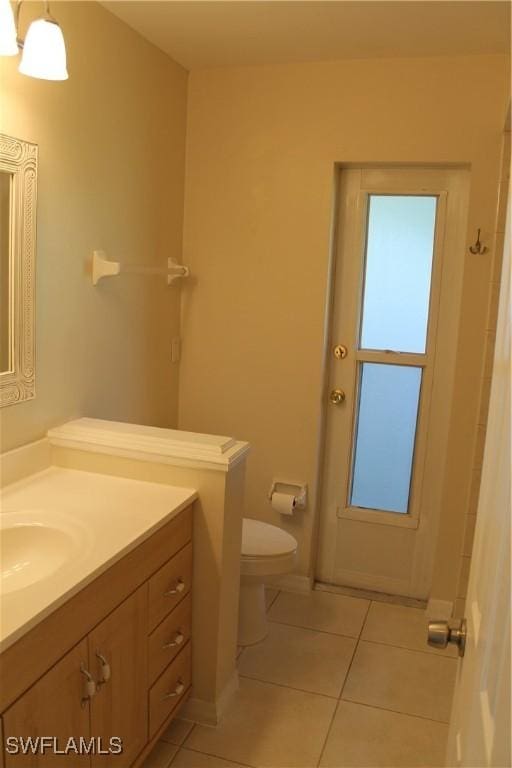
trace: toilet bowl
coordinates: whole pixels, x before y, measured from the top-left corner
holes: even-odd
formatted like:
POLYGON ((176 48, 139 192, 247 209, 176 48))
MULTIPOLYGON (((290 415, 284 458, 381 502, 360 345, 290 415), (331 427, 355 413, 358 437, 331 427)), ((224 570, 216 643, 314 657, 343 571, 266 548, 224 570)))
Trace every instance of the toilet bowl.
POLYGON ((252 645, 264 639, 267 633, 264 584, 276 577, 289 572, 293 569, 296 560, 297 542, 295 538, 276 526, 251 519, 243 518, 241 568, 238 641, 241 646, 252 645))

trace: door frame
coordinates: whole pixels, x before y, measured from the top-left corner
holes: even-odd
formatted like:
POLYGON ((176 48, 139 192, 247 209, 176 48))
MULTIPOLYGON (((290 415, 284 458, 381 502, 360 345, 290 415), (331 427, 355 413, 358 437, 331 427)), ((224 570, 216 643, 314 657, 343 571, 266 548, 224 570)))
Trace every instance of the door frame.
MULTIPOLYGON (((438 325, 443 328, 443 336, 437 342, 435 367, 441 369, 442 375, 433 376, 431 395, 431 402, 440 411, 430 435, 430 446, 442 444, 442 451, 427 451, 425 462, 434 460, 444 467, 449 435, 449 416, 453 395, 458 331, 463 282, 470 177, 468 164, 452 164, 336 163, 334 169, 333 200, 327 283, 322 366, 322 386, 317 457, 314 544, 312 552, 312 571, 316 580, 329 582, 321 563, 322 531, 327 513, 324 508, 327 447, 328 394, 331 374, 333 335, 333 321, 335 309, 336 269, 339 253, 340 188, 343 171, 356 169, 374 179, 376 184, 383 173, 388 178, 373 190, 378 194, 383 190, 403 194, 406 189, 405 177, 423 171, 435 171, 446 176, 445 192, 449 189, 446 217, 451 220, 444 233, 444 253, 451 253, 438 268, 443 272, 439 295, 438 325)), ((428 597, 432 580, 437 536, 439 526, 444 478, 444 471, 435 488, 428 489, 426 505, 428 509, 417 529, 418 541, 412 567, 412 578, 407 586, 385 578, 376 586, 360 583, 358 587, 407 595, 424 599, 428 597)), ((442 188, 425 186, 425 192, 439 193, 442 188)), ((363 183, 362 187, 367 191, 374 184, 363 183)), ((432 294, 431 302, 437 298, 432 294)), ((350 588, 356 585, 347 583, 350 588)))

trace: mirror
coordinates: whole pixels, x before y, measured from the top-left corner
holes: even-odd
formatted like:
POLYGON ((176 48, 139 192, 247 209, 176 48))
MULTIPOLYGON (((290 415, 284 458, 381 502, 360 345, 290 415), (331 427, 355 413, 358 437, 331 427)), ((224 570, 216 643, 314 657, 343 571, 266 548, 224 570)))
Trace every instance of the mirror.
POLYGON ((0 133, 0 406, 5 406, 33 398, 35 394, 35 360, 34 299, 36 232, 37 166, 37 146, 0 133))

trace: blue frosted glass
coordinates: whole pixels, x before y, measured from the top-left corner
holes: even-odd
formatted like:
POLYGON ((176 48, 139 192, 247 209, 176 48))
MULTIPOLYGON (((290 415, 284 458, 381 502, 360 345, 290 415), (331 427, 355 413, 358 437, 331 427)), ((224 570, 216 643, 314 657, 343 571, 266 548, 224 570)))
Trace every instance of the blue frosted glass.
POLYGON ((370 195, 369 205, 363 306, 361 336, 361 348, 369 349, 424 353, 426 343, 437 199, 433 196, 414 196, 370 195))
POLYGON ((403 513, 407 513, 410 488, 422 370, 418 367, 363 363, 361 374, 359 408, 356 429, 356 441, 350 502, 352 506, 403 513))

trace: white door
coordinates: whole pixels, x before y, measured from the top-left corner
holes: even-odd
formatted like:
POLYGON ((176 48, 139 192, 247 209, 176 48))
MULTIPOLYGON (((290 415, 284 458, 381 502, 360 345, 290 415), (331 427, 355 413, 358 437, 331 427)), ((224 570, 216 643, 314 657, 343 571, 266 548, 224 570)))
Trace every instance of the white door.
POLYGON ((505 248, 490 406, 480 494, 466 606, 467 636, 465 655, 460 663, 454 699, 448 746, 447 765, 451 767, 460 765, 481 768, 492 766, 511 767, 511 630, 510 625, 511 597, 510 582, 511 510, 510 487, 511 453, 511 414, 510 401, 511 347, 510 328, 512 313, 510 290, 510 218, 509 214, 505 248))
POLYGON ((429 592, 442 488, 453 377, 459 301, 463 270, 467 177, 465 170, 415 169, 365 169, 342 169, 340 176, 333 306, 320 541, 317 577, 320 581, 424 598, 429 592))

